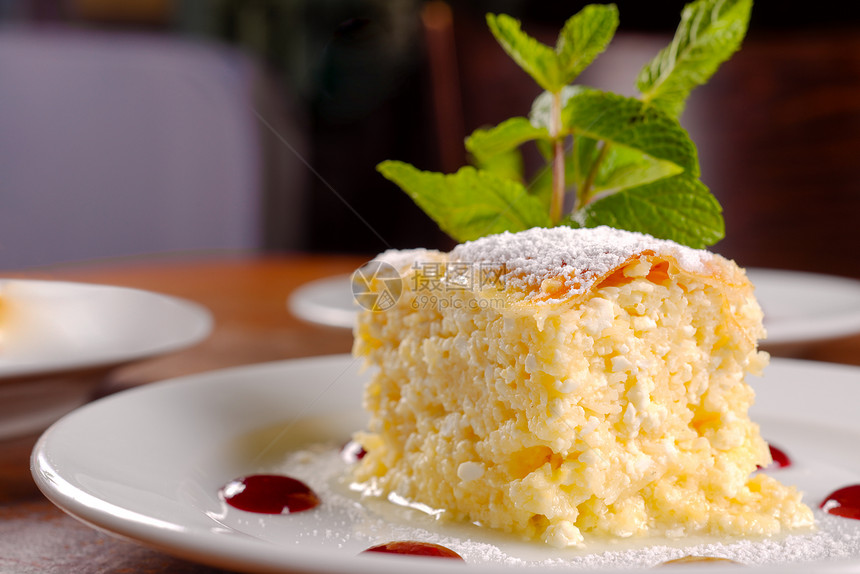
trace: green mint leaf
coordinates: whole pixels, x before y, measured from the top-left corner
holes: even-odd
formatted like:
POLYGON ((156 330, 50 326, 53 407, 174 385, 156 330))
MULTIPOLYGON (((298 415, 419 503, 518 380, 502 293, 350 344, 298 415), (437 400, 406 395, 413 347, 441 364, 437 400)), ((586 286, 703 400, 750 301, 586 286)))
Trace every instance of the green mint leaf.
POLYGON ((614 4, 606 5, 595 5, 586 6, 566 22, 559 36, 556 48, 565 85, 571 83, 598 55, 604 51, 613 37, 619 22, 618 9, 614 4))
MULTIPOLYGON (((637 150, 619 145, 614 145, 610 149, 603 160, 592 183, 592 193, 612 193, 631 187, 637 186, 681 173, 682 169, 675 164, 671 162, 654 158, 637 150)), ((582 181, 576 182, 581 185, 582 181)))
POLYGON ((723 62, 729 59, 739 48, 747 30, 753 0, 699 0, 685 6, 680 23, 671 44, 665 48, 649 63, 642 69, 637 80, 637 88, 642 95, 642 100, 650 103, 677 117, 683 110, 685 100, 692 89, 707 82, 723 62))
POLYGON ((513 117, 490 129, 478 129, 467 138, 465 143, 467 151, 471 153, 478 162, 485 162, 494 156, 508 152, 531 140, 542 139, 550 140, 549 132, 545 128, 533 126, 528 119, 523 117, 513 117))
POLYGON ((588 89, 572 94, 562 112, 562 124, 570 131, 612 144, 618 144, 644 153, 655 159, 673 163, 693 177, 700 176, 697 151, 694 143, 675 118, 634 98, 588 89))
POLYGON ((557 92, 566 84, 560 68, 558 56, 554 49, 540 42, 522 31, 520 21, 504 14, 497 15, 487 14, 486 19, 491 32, 508 55, 544 89, 551 92, 557 92))
POLYGON ((603 225, 650 234, 658 238, 669 239, 694 248, 704 248, 722 239, 725 231, 719 203, 702 183, 686 174, 681 174, 609 195, 590 204, 574 215, 573 220, 580 225, 588 227, 603 225))
POLYGON ((447 233, 457 241, 462 242, 506 231, 516 232, 539 226, 550 227, 549 215, 539 199, 529 194, 524 186, 508 179, 466 166, 451 175, 422 171, 406 163, 395 161, 384 161, 376 167, 382 175, 398 185, 447 233))
POLYGON ((519 21, 505 14, 487 14, 487 23, 492 33, 507 54, 545 90, 556 93, 569 84, 605 49, 611 40, 618 25, 618 10, 614 4, 606 5, 588 5, 566 22, 558 38, 555 49, 540 42, 523 31, 519 21))
POLYGON ((475 165, 478 169, 501 177, 515 181, 521 184, 525 182, 525 168, 522 154, 519 149, 515 148, 507 151, 478 160, 477 158, 474 159, 475 165))

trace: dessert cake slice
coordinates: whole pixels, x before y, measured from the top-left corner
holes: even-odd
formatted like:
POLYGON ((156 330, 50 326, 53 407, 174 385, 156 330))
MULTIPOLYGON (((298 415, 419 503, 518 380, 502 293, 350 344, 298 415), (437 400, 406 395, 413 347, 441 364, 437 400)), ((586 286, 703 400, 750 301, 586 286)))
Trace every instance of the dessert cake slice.
POLYGON ((582 544, 586 534, 611 536, 704 534, 758 536, 813 525, 812 514, 797 491, 756 470, 770 461, 769 449, 747 412, 755 397, 743 377, 761 372, 769 357, 756 347, 763 335, 762 314, 746 276, 736 264, 719 256, 640 234, 607 228, 575 229, 560 227, 491 236, 457 246, 450 254, 423 250, 386 252, 375 260, 395 266, 403 280, 402 295, 387 311, 362 311, 356 325, 354 352, 376 368, 364 395, 371 416, 368 430, 355 436, 368 453, 354 469, 354 486, 368 493, 438 509, 442 517, 472 522, 537 539, 559 547, 582 544))

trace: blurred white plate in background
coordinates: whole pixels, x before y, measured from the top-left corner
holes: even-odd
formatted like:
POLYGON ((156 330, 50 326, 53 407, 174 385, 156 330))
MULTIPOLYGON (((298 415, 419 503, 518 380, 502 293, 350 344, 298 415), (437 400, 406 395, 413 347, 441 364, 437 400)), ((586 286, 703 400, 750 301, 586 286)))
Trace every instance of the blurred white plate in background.
POLYGON ((746 271, 756 288, 756 296, 765 314, 765 325, 768 335, 766 342, 770 344, 783 344, 828 339, 860 333, 860 281, 834 276, 803 272, 756 268, 751 268, 746 271))
POLYGON ((110 370, 129 362, 181 349, 200 341, 210 333, 212 326, 211 314, 200 305, 173 297, 141 290, 112 286, 54 281, 0 279, 0 335, 0 441, 41 431, 59 417, 90 399, 94 390, 105 378, 110 370))
POLYGON ((351 275, 336 275, 307 283, 294 290, 288 299, 288 308, 295 316, 306 321, 332 327, 352 329, 358 309, 351 290, 351 275))

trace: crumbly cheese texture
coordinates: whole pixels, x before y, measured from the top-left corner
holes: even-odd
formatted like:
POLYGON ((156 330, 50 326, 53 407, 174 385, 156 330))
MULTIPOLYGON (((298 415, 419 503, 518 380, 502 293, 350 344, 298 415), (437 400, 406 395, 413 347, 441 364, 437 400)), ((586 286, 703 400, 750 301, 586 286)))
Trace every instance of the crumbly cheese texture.
POLYGON ((760 536, 813 525, 812 514, 796 490, 754 470, 771 462, 768 447, 746 413, 755 396, 743 377, 762 371, 768 356, 757 350, 757 340, 764 336, 761 312, 742 269, 722 257, 640 235, 604 228, 581 230, 558 228, 495 236, 460 246, 449 254, 429 251, 389 252, 380 258, 400 269, 404 289, 397 303, 386 311, 360 313, 353 352, 378 368, 366 388, 365 405, 370 414, 369 429, 356 437, 368 453, 354 469, 354 482, 366 492, 437 509, 448 519, 475 522, 561 547, 583 544, 590 535, 619 537, 698 534, 760 536))

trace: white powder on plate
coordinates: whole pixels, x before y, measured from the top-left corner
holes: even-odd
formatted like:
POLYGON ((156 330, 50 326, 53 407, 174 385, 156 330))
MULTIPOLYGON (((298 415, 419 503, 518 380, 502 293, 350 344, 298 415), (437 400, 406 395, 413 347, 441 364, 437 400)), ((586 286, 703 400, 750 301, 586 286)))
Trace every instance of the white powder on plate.
POLYGON ((649 568, 665 561, 691 555, 727 558, 749 566, 860 559, 860 521, 832 516, 816 509, 817 531, 771 539, 718 542, 702 539, 652 540, 647 545, 641 541, 595 542, 586 550, 575 549, 557 550, 535 542, 527 542, 472 525, 454 524, 437 521, 427 514, 382 500, 362 498, 342 484, 347 468, 338 448, 330 445, 317 445, 292 454, 274 470, 305 481, 322 499, 323 504, 312 512, 319 513, 319 529, 308 536, 324 536, 338 547, 356 552, 373 545, 398 540, 414 540, 440 544, 457 552, 469 563, 487 563, 523 567, 584 569, 625 568, 649 568))

